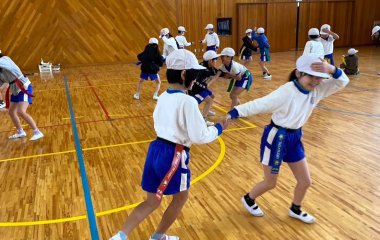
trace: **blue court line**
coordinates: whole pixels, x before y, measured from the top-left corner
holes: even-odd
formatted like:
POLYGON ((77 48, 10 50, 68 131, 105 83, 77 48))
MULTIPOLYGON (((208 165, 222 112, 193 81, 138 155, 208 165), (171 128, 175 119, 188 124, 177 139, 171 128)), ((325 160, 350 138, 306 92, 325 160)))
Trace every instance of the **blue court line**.
POLYGON ((82 150, 79 139, 76 124, 71 98, 68 86, 67 80, 67 76, 64 74, 64 81, 66 90, 66 94, 69 107, 73 134, 74 135, 75 145, 80 171, 85 200, 87 213, 87 217, 89 222, 92 240, 99 240, 99 236, 96 221, 96 219, 91 198, 90 190, 83 158, 82 150))

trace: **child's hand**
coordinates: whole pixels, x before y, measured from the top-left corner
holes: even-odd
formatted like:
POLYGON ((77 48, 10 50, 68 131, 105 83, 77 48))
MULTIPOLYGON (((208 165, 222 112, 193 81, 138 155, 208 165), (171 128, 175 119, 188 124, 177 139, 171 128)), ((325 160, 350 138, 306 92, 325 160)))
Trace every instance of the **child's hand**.
POLYGON ((320 58, 322 61, 323 62, 319 62, 311 64, 311 69, 314 71, 325 73, 329 73, 331 74, 335 73, 335 66, 332 65, 326 62, 324 59, 320 58))
POLYGON ((218 122, 222 127, 223 130, 227 128, 231 123, 232 121, 230 117, 229 118, 227 116, 220 118, 220 120, 218 122))

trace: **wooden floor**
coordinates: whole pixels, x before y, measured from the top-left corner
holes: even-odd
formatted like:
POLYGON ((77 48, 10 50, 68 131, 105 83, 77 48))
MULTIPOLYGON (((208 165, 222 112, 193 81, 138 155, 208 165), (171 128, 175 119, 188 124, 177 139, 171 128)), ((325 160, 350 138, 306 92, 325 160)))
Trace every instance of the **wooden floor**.
MULTIPOLYGON (((64 80, 67 79, 93 203, 100 239, 107 239, 119 229, 136 203, 142 201, 145 195, 140 186, 142 170, 149 142, 155 138, 152 115, 155 103, 152 99, 154 84, 149 82, 143 85, 142 100, 137 101, 132 98, 139 76, 139 68, 131 63, 71 68, 62 67, 61 74, 54 74, 54 79, 41 79, 40 75, 31 77, 36 96, 29 110, 46 137, 39 142, 31 142, 25 139, 8 142, 7 137, 15 130, 7 114, 0 112, 0 142, 0 239, 91 239, 82 183, 80 174, 64 80)), ((344 90, 321 102, 304 128, 304 144, 314 183, 306 196, 303 207, 317 218, 317 222, 310 226, 288 217, 287 213, 296 181, 286 165, 282 166, 277 188, 257 199, 265 214, 261 219, 250 216, 240 203, 241 196, 263 177, 259 156, 259 144, 263 128, 270 120, 269 114, 255 116, 235 121, 218 140, 210 144, 193 146, 191 166, 193 179, 189 200, 179 218, 168 232, 179 236, 183 239, 222 239, 235 240, 248 239, 380 239, 380 175, 379 166, 380 149, 380 74, 380 48, 359 48, 360 69, 362 74, 350 78, 351 82, 344 90)), ((242 95, 242 103, 263 96, 286 82, 288 75, 295 65, 296 56, 294 52, 273 53, 269 68, 274 78, 270 81, 264 81, 260 76, 257 57, 251 66, 254 76, 253 90, 242 95)), ((154 230, 170 198, 166 198, 163 205, 134 231, 130 239, 147 239, 154 230)), ((226 89, 227 80, 212 86, 216 97, 215 110, 220 117, 229 108, 230 102, 226 89)), ((161 92, 167 88, 164 69, 160 73, 163 83, 161 92)), ((345 49, 336 49, 335 58, 338 63, 345 49)), ((27 133, 31 136, 32 131, 26 126, 27 133)))

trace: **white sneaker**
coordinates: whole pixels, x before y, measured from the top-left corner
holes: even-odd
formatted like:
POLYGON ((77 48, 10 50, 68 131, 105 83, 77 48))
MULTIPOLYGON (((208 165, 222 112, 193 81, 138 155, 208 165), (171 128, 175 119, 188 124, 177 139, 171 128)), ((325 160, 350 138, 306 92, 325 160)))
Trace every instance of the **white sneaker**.
POLYGON ((262 210, 260 208, 256 203, 252 206, 249 206, 246 201, 244 197, 244 195, 241 199, 241 201, 246 209, 248 210, 248 212, 254 216, 259 217, 263 216, 264 214, 262 210))
POLYGON ((8 137, 8 139, 14 139, 23 138, 27 136, 25 132, 25 131, 20 132, 22 133, 15 133, 15 134, 8 137))
POLYGON ((315 222, 315 218, 311 215, 305 212, 300 211, 302 212, 299 214, 294 213, 290 208, 289 210, 289 216, 300 220, 305 223, 306 223, 310 224, 315 222))
POLYGON ((209 111, 208 114, 208 116, 215 116, 217 114, 215 112, 211 111, 209 111))
POLYGON ((271 80, 272 76, 273 75, 264 74, 263 77, 265 80, 271 80))
POLYGON ((39 132, 34 134, 30 139, 30 141, 34 141, 39 139, 43 137, 44 137, 43 133, 39 131, 39 132))
POLYGON ((157 94, 154 94, 153 96, 153 100, 158 100, 158 98, 159 98, 157 94))
MULTIPOLYGON (((162 236, 160 240, 178 240, 181 239, 177 236, 169 236, 165 234, 165 235, 162 236)), ((154 240, 151 236, 149 240, 154 240)))
POLYGON ((128 239, 124 232, 120 231, 118 233, 109 239, 110 240, 126 240, 128 239))
POLYGON ((6 106, 5 102, 1 103, 0 104, 0 109, 7 107, 6 106))
POLYGON ((140 97, 139 93, 135 93, 133 97, 134 99, 139 100, 140 98, 140 97))

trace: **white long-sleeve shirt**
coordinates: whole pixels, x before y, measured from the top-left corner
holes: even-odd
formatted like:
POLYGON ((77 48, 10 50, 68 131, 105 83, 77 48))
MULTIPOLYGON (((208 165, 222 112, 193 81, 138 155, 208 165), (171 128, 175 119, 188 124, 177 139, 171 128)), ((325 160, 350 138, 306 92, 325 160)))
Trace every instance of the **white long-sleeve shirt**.
POLYGON ((325 53, 324 50, 322 43, 320 41, 310 40, 305 45, 304 51, 303 54, 313 54, 319 57, 324 58, 325 53))
POLYGON ((202 43, 206 43, 208 47, 209 46, 213 46, 215 45, 218 49, 220 44, 220 43, 218 35, 214 32, 212 34, 208 33, 206 34, 204 40, 203 38, 202 43))
MULTIPOLYGON (((25 89, 27 89, 30 83, 29 79, 23 75, 22 71, 20 69, 9 57, 5 56, 4 56, 0 58, 0 68, 3 69, 1 79, 0 85, 1 87, 3 81, 9 83, 17 79, 19 79, 23 84, 25 89)), ((10 88, 12 95, 16 95, 21 91, 16 84, 12 84, 11 83, 10 88)))
POLYGON ((240 117, 253 115, 261 113, 273 113, 272 119, 275 124, 285 128, 293 129, 297 129, 303 126, 310 116, 313 110, 317 105, 319 101, 327 97, 345 87, 349 83, 349 79, 343 71, 339 70, 342 74, 336 79, 332 78, 323 80, 321 82, 313 91, 308 92, 300 87, 299 83, 295 81, 289 82, 283 85, 276 90, 265 96, 235 107, 240 117))
POLYGON ((162 55, 165 60, 167 56, 174 51, 178 49, 176 42, 174 38, 175 37, 168 38, 165 36, 163 36, 162 39, 164 42, 163 55, 162 55))
POLYGON ((214 140, 222 133, 222 128, 220 124, 215 124, 217 125, 207 127, 206 123, 199 109, 197 101, 192 97, 179 90, 173 90, 169 89, 161 94, 158 100, 153 114, 154 122, 154 126, 157 136, 175 143, 189 147, 193 144, 199 144, 212 142, 214 140))
POLYGON ((181 35, 177 35, 175 38, 177 41, 180 48, 182 48, 192 45, 192 43, 191 42, 187 42, 187 40, 185 36, 181 35))

